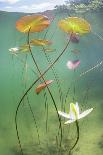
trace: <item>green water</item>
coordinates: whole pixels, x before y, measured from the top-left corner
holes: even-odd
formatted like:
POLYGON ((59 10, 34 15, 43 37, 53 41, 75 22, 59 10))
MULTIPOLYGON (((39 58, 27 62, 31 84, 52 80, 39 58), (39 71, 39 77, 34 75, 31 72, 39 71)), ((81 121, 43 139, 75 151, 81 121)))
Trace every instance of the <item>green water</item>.
MULTIPOLYGON (((82 110, 85 110, 92 107, 94 108, 93 112, 85 118, 79 121, 80 133, 79 141, 73 151, 73 155, 103 155, 103 115, 102 111, 103 105, 103 65, 89 72, 83 76, 79 78, 81 72, 85 71, 89 69, 95 65, 103 59, 103 40, 97 37, 96 33, 103 37, 103 31, 102 27, 103 23, 103 12, 101 11, 99 12, 85 14, 85 18, 91 25, 92 32, 84 36, 80 37, 80 41, 79 44, 75 44, 71 43, 70 44, 64 54, 54 66, 57 75, 58 75, 63 96, 64 101, 65 99, 66 93, 69 87, 70 89, 66 103, 65 102, 66 111, 68 111, 69 103, 78 101, 82 110), (66 64, 69 59, 78 59, 82 62, 75 72, 67 69, 66 64), (74 48, 81 52, 77 55, 71 52, 74 48), (75 87, 75 93, 73 92, 75 87)), ((16 30, 15 25, 16 20, 24 14, 10 13, 0 12, 0 80, 0 155, 21 155, 16 133, 15 126, 15 114, 17 105, 21 98, 24 93, 33 81, 37 79, 37 75, 32 72, 31 67, 37 73, 38 73, 32 61, 31 56, 27 52, 27 61, 26 58, 26 54, 21 53, 18 57, 12 56, 8 50, 9 48, 14 47, 21 45, 26 42, 26 37, 28 36, 22 34, 16 30), (26 60, 29 66, 26 71, 23 62, 22 64, 21 59, 24 61, 26 60)), ((45 101, 46 99, 43 90, 38 96, 35 92, 35 88, 40 83, 38 82, 31 90, 28 94, 29 102, 32 108, 37 124, 39 132, 40 140, 40 146, 38 140, 37 131, 28 103, 27 96, 24 100, 22 104, 18 113, 18 127, 21 144, 23 149, 24 155, 58 155, 58 150, 56 137, 58 133, 58 128, 59 124, 58 119, 53 103, 47 90, 45 88, 48 106, 48 130, 46 133, 46 118, 45 101)), ((67 35, 58 28, 57 24, 58 20, 68 16, 63 13, 57 15, 56 18, 51 25, 46 36, 47 39, 51 39, 53 43, 52 48, 56 49, 56 52, 47 53, 52 62, 59 55, 65 46, 67 42, 67 35)), ((64 125, 64 121, 62 118, 63 136, 61 151, 61 155, 67 155, 70 148, 75 142, 77 136, 75 123, 65 126, 64 125)), ((61 108, 60 96, 57 84, 51 69, 44 77, 48 80, 49 79, 53 79, 54 81, 49 87, 55 100, 58 110, 62 109, 61 108)), ((42 73, 48 66, 48 62, 41 48, 35 47, 33 49, 33 53, 42 73)), ((45 35, 46 29, 44 32, 32 34, 31 38, 41 38, 45 35)), ((60 141, 60 135, 59 138, 60 141)))

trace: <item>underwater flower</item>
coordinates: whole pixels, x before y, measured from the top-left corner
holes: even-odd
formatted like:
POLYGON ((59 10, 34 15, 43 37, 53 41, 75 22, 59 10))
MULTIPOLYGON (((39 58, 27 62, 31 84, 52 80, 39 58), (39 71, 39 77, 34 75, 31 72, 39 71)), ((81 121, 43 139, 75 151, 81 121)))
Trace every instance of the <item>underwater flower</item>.
POLYGON ((29 45, 27 44, 23 44, 25 45, 22 45, 18 47, 10 48, 9 50, 12 54, 16 54, 20 52, 25 52, 29 51, 29 45))
POLYGON ((88 115, 93 109, 94 108, 91 108, 81 113, 80 112, 79 106, 77 102, 75 103, 77 104, 71 103, 70 104, 70 112, 68 113, 63 112, 59 111, 58 110, 58 114, 68 119, 70 119, 63 124, 69 124, 76 121, 77 120, 78 120, 88 115))
POLYGON ((80 63, 80 60, 76 60, 72 61, 70 59, 67 63, 67 67, 72 70, 78 67, 80 63))
POLYGON ((15 48, 10 48, 9 51, 12 52, 16 52, 20 49, 17 47, 13 47, 15 48))
POLYGON ((80 39, 78 34, 77 33, 73 33, 72 35, 71 33, 70 41, 73 43, 79 43, 79 41, 80 39))

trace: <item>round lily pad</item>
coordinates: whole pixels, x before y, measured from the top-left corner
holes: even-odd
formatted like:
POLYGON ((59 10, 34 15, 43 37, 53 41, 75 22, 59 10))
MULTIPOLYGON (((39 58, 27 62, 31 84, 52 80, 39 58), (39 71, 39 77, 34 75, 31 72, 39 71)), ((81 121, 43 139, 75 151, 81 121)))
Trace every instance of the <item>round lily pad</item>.
POLYGON ((83 18, 73 17, 70 17, 60 20, 58 24, 61 29, 65 32, 70 33, 77 33, 82 34, 89 33, 91 31, 91 27, 89 23, 85 20, 83 18))
POLYGON ((40 15, 27 15, 29 16, 24 16, 19 19, 16 23, 16 27, 18 31, 23 32, 25 33, 29 31, 32 32, 41 32, 42 31, 50 25, 50 21, 49 20, 46 16, 40 15))

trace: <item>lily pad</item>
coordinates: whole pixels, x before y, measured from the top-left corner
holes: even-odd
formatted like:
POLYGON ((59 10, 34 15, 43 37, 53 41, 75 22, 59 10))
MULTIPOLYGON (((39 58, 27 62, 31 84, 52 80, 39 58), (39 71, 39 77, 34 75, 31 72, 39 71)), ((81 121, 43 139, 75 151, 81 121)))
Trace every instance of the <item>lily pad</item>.
POLYGON ((50 21, 49 20, 46 16, 40 15, 27 15, 29 16, 24 16, 19 19, 16 23, 16 27, 18 31, 23 32, 25 33, 29 31, 32 32, 41 32, 42 31, 50 25, 50 21))
POLYGON ((21 45, 19 48, 19 51, 22 52, 29 52, 29 45, 27 44, 23 44, 25 45, 21 45))
POLYGON ((30 44, 36 46, 41 46, 50 45, 52 43, 50 41, 42 39, 34 39, 30 41, 30 44))
POLYGON ((83 18, 73 17, 70 17, 60 20, 58 24, 61 29, 65 32, 70 33, 75 33, 82 34, 89 33, 91 31, 91 27, 89 23, 85 20, 83 18))
POLYGON ((49 48, 45 48, 43 49, 44 51, 50 53, 48 52, 53 52, 57 50, 55 49, 49 48))

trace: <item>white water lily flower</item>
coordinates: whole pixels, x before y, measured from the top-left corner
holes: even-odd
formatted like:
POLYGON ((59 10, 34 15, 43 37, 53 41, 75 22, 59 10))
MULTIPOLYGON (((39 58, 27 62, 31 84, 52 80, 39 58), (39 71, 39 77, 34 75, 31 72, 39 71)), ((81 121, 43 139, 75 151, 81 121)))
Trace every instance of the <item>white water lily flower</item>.
POLYGON ((15 48, 10 48, 9 51, 11 52, 15 52, 19 51, 19 48, 17 47, 13 47, 15 48))
POLYGON ((68 113, 63 112, 59 111, 58 112, 59 115, 64 117, 68 119, 70 119, 63 124, 68 124, 76 121, 77 120, 78 120, 88 115, 93 109, 93 108, 87 110, 81 113, 80 112, 78 103, 76 101, 76 104, 72 103, 70 103, 70 112, 68 113))

